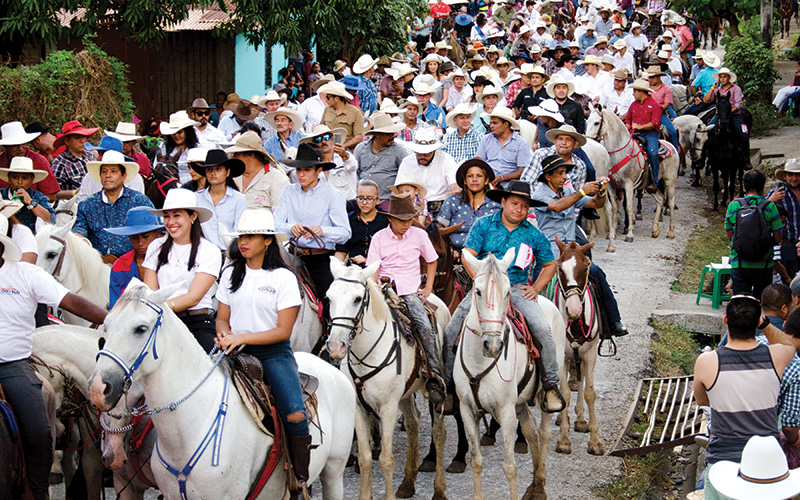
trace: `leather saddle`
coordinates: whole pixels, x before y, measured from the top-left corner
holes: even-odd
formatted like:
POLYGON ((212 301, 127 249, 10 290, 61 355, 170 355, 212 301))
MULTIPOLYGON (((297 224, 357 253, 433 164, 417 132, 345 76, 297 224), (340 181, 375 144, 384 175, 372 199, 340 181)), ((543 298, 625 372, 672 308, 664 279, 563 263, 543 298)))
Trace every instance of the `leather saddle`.
MULTIPOLYGON (((264 381, 262 363, 254 356, 242 353, 238 353, 229 360, 228 364, 234 384, 241 399, 261 431, 270 436, 274 436, 273 412, 276 411, 272 399, 270 388, 264 381)), ((300 379, 307 418, 310 423, 315 419, 317 412, 317 400, 316 393, 320 381, 312 375, 300 372, 300 379)))
MULTIPOLYGON (((660 160, 675 154, 674 147, 667 141, 663 139, 659 139, 659 145, 658 156, 660 160)), ((637 134, 634 137, 638 142, 643 151, 646 152, 647 150, 647 142, 644 138, 637 134)))
POLYGON ((524 317, 520 311, 510 302, 507 313, 507 317, 517 341, 525 345, 529 354, 529 361, 534 364, 536 359, 540 358, 541 345, 532 334, 524 317))

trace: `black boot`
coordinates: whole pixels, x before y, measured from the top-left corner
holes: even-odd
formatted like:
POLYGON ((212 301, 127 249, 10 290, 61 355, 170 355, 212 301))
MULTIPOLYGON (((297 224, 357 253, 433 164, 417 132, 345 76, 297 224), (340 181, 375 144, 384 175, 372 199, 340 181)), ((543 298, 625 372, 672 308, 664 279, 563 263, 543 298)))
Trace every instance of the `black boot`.
POLYGON ((311 442, 312 439, 310 435, 304 436, 296 436, 288 435, 288 445, 289 453, 297 483, 297 490, 290 492, 289 500, 308 500, 307 485, 309 477, 309 469, 311 442))

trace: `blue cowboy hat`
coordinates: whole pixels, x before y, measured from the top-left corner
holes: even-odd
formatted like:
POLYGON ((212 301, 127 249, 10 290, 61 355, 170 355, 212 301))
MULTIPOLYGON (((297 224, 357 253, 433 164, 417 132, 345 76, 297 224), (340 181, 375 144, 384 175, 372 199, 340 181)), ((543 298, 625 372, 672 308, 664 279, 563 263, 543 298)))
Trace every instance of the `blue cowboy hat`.
POLYGON ((364 89, 363 84, 358 77, 351 75, 346 75, 341 81, 345 86, 346 90, 350 90, 355 91, 364 89))
POLYGON ((105 228, 104 230, 109 233, 120 236, 131 236, 141 234, 160 229, 164 229, 164 225, 161 223, 161 219, 156 215, 149 212, 150 207, 141 206, 129 209, 126 216, 126 222, 125 226, 114 228, 105 228))
MULTIPOLYGON (((85 150, 98 151, 102 153, 106 151, 115 151, 123 154, 123 147, 122 143, 119 139, 108 136, 104 136, 96 147, 90 143, 85 144, 85 150)), ((125 156, 126 161, 136 161, 133 159, 125 156)))
POLYGON ((456 24, 460 25, 461 26, 467 26, 473 22, 473 17, 468 14, 464 13, 463 13, 456 15, 455 20, 456 24))

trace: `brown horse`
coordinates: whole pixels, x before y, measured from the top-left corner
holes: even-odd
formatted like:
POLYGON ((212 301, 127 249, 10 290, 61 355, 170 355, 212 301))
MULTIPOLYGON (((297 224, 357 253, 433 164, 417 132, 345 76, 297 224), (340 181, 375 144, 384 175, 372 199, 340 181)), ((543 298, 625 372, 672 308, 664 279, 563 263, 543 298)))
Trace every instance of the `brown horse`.
POLYGON ((794 0, 781 0, 778 9, 781 16, 781 40, 789 36, 791 18, 797 15, 797 9, 794 0))
POLYGON ((432 222, 426 225, 425 229, 439 257, 437 264, 437 270, 434 282, 433 293, 445 303, 452 315, 465 294, 456 284, 457 280, 454 270, 455 259, 454 250, 450 241, 450 235, 456 232, 462 226, 462 222, 451 226, 444 226, 437 222, 432 222))
MULTIPOLYGON (((698 31, 703 39, 702 49, 707 49, 710 41, 711 49, 716 49, 718 46, 718 42, 721 37, 723 32, 723 28, 721 22, 721 18, 717 15, 715 15, 707 19, 698 19, 697 24, 698 31)), ((696 44, 696 47, 699 47, 699 39, 696 44)))
POLYGON ((175 165, 168 163, 158 162, 153 166, 151 176, 145 182, 145 194, 151 201, 156 209, 162 209, 166 197, 166 193, 170 190, 181 186, 178 176, 178 171, 175 165))

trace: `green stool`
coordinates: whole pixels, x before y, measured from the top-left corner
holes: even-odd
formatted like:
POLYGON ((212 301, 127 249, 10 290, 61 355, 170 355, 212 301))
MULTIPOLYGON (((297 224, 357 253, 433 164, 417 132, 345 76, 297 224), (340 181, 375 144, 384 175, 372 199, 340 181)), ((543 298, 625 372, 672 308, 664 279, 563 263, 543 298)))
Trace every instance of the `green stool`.
POLYGON ((707 298, 711 299, 713 309, 719 309, 721 302, 730 300, 731 296, 723 293, 722 281, 722 277, 731 275, 731 266, 717 267, 722 265, 708 265, 702 270, 701 279, 698 289, 696 301, 696 305, 699 305, 700 298, 707 298), (711 294, 703 293, 703 289, 705 278, 707 273, 713 273, 713 286, 711 294))

